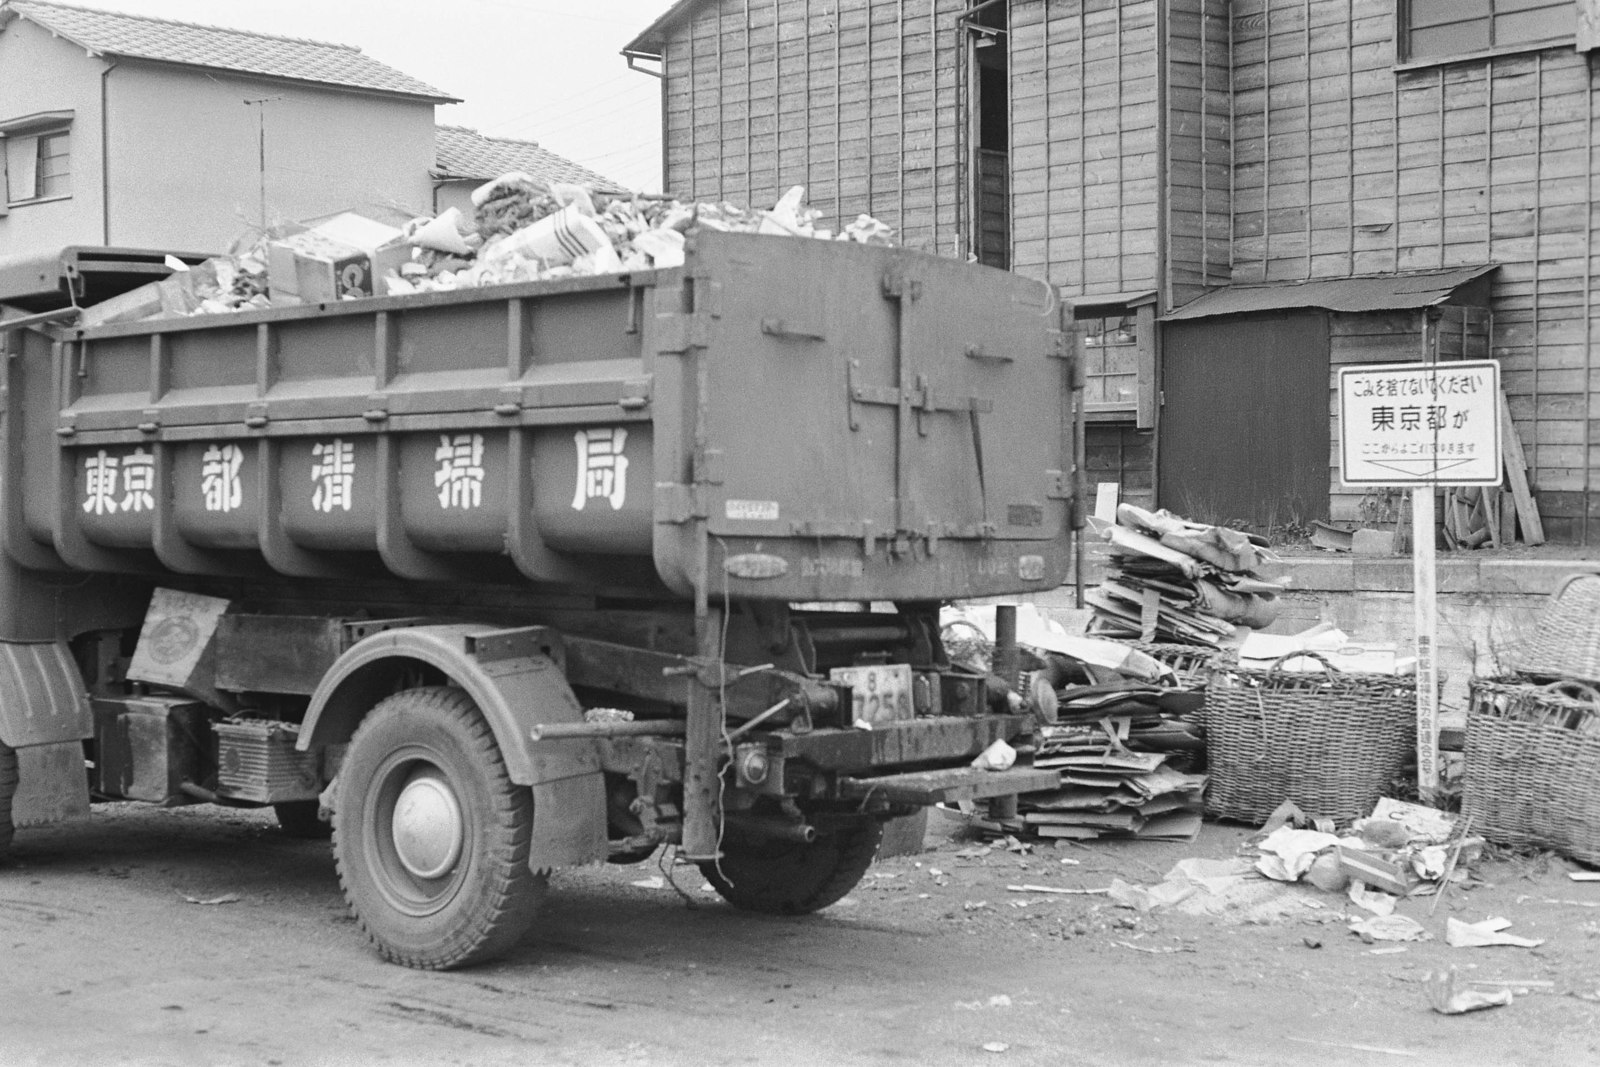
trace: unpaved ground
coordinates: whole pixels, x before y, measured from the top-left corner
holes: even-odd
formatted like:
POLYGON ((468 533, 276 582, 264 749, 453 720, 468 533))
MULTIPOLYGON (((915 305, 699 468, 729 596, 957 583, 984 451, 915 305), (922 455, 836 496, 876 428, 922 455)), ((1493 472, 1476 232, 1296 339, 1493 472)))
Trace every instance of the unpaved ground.
POLYGON ((464 973, 426 974, 384 965, 366 950, 340 899, 327 844, 287 840, 267 816, 201 807, 167 812, 111 804, 86 823, 19 833, 14 863, 0 869, 0 1064, 480 1065, 1183 1064, 1600 1064, 1600 906, 1600 885, 1569 882, 1564 865, 1514 860, 1479 866, 1490 885, 1450 897, 1430 919, 1425 900, 1405 905, 1438 939, 1379 954, 1343 929, 1341 899, 1304 891, 1319 907, 1295 906, 1286 920, 1255 925, 1181 916, 1140 916, 1095 897, 1008 893, 1009 883, 1100 889, 1114 877, 1154 883, 1178 858, 1233 855, 1247 831, 1210 824, 1195 844, 1110 844, 982 855, 936 825, 929 853, 883 861, 848 899, 818 917, 778 919, 737 914, 706 893, 693 869, 677 872, 693 907, 669 887, 634 886, 661 874, 655 863, 560 875, 543 925, 506 961, 464 973), (1549 982, 1505 1007, 1449 1018, 1428 1010, 1420 976, 1455 963, 1471 976, 1549 982), (1542 948, 1449 949, 1442 941, 1446 913, 1471 921, 1503 914, 1521 935, 1548 939, 1542 948), (189 903, 235 894, 235 903, 189 903))

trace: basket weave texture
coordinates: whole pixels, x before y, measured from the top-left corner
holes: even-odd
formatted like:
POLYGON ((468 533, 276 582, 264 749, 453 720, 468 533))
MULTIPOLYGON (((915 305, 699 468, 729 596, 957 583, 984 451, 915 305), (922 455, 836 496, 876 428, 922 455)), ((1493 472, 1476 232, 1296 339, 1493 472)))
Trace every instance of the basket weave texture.
POLYGON ((1600 695, 1584 686, 1540 686, 1509 680, 1472 679, 1469 686, 1462 810, 1473 819, 1474 830, 1497 844, 1551 849, 1586 863, 1600 864, 1600 695))
POLYGON ((1512 669, 1519 674, 1538 679, 1570 678, 1600 684, 1600 574, 1572 574, 1554 592, 1527 640, 1518 645, 1510 657, 1512 669))
POLYGON ((1322 673, 1282 671, 1282 659, 1265 670, 1239 669, 1217 674, 1207 691, 1206 728, 1209 783, 1205 805, 1209 816, 1260 823, 1285 800, 1292 800, 1306 815, 1346 823, 1368 815, 1385 789, 1404 769, 1415 748, 1415 678, 1339 671, 1312 653, 1295 653, 1294 657, 1312 656, 1325 664, 1322 673))

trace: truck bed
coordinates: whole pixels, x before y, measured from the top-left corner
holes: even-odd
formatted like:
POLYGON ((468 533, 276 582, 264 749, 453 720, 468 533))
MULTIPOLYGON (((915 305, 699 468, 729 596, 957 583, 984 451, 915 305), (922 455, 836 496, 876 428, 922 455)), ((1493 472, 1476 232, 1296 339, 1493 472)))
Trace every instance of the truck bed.
POLYGON ((4 425, 5 550, 27 569, 156 575, 285 576, 310 582, 367 575, 429 582, 585 589, 641 597, 711 596, 770 601, 921 600, 1012 594, 1051 588, 1065 580, 1072 523, 1071 363, 1052 289, 1008 273, 898 249, 701 231, 683 268, 82 329, 42 327, 11 333, 4 425))

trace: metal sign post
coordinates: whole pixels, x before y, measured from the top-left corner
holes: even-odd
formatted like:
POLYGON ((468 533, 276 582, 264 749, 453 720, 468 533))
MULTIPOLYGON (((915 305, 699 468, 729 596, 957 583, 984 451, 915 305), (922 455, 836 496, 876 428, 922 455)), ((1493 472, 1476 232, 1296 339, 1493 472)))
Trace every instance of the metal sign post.
POLYGON ((1499 366, 1495 360, 1346 367, 1339 371, 1340 470, 1344 485, 1411 488, 1415 648, 1416 656, 1418 789, 1424 801, 1433 801, 1439 782, 1435 490, 1448 486, 1499 486, 1502 478, 1499 366))

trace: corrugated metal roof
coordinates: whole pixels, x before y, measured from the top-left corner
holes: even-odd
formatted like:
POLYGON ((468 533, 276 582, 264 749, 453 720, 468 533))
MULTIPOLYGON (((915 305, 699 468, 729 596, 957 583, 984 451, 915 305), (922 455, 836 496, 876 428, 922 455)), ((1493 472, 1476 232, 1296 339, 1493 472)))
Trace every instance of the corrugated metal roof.
POLYGON ((1495 263, 1473 266, 1276 284, 1233 286, 1215 290, 1164 316, 1162 321, 1188 320, 1224 315, 1306 308, 1320 308, 1338 312, 1355 312, 1416 309, 1444 303, 1457 288, 1496 269, 1495 263))
POLYGON ((113 55, 430 99, 439 102, 459 102, 455 97, 369 57, 356 47, 30 0, 12 0, 3 7, 96 55, 113 55))
POLYGON ((436 129, 436 155, 435 176, 442 179, 465 179, 486 181, 512 171, 522 171, 537 179, 588 184, 605 191, 625 191, 625 186, 546 149, 534 142, 487 137, 473 130, 457 126, 439 125, 436 129))
POLYGON ((1136 306, 1155 301, 1158 294, 1155 290, 1140 290, 1127 292, 1104 294, 1091 294, 1071 296, 1066 297, 1075 308, 1091 308, 1121 306, 1136 306))

